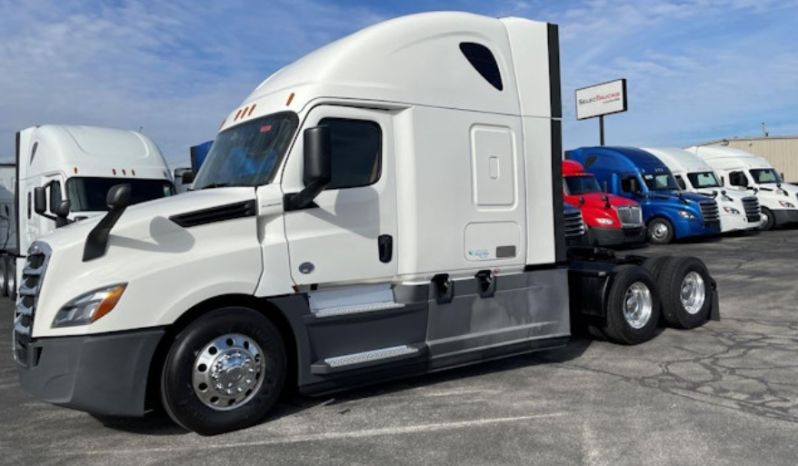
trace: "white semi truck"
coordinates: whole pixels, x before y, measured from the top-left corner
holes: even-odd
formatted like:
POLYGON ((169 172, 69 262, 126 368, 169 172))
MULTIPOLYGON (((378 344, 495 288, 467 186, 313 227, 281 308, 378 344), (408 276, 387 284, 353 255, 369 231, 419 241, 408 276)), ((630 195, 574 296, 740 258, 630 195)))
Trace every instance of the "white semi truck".
POLYGON ((18 278, 22 273, 27 250, 36 240, 59 227, 83 219, 104 214, 108 211, 106 196, 111 187, 124 182, 131 186, 131 203, 137 203, 175 194, 169 170, 160 151, 151 139, 138 132, 89 126, 43 125, 19 131, 16 138, 16 163, 0 167, 0 279, 0 293, 16 298, 18 278))
POLYGON ((675 327, 693 328, 719 316, 715 284, 701 261, 693 257, 615 258, 608 250, 566 249, 561 177, 561 113, 557 26, 518 18, 495 19, 466 13, 440 12, 408 16, 378 24, 321 48, 269 77, 226 119, 194 183, 193 192, 128 208, 124 186, 110 191, 108 216, 62 229, 32 244, 15 316, 14 351, 22 385, 41 400, 105 415, 138 416, 159 405, 180 425, 204 435, 248 427, 266 418, 286 384, 313 395, 567 344, 573 324, 594 326, 610 340, 629 345, 653 339, 661 318, 675 327))
POLYGON ((721 178, 722 184, 729 189, 755 194, 759 201, 762 213, 762 230, 769 230, 778 226, 798 223, 798 187, 790 184, 784 183, 780 175, 767 160, 737 148, 718 146, 697 146, 686 149, 690 152, 697 155, 707 162, 717 173, 721 178))
POLYGON ((655 156, 665 164, 671 172, 682 190, 705 195, 714 198, 717 202, 720 216, 721 232, 725 232, 755 229, 760 227, 763 223, 758 198, 750 193, 740 192, 735 189, 731 190, 723 188, 720 180, 710 165, 693 153, 677 148, 669 148, 642 148, 655 156))

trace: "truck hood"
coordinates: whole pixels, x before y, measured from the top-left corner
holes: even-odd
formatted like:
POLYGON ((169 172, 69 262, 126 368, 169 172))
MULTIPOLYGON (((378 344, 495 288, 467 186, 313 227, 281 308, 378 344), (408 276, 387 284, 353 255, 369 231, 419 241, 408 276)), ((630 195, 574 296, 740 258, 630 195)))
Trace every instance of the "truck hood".
POLYGON ((605 193, 590 193, 576 196, 573 196, 576 201, 576 205, 578 205, 578 199, 583 198, 585 202, 582 206, 593 209, 606 209, 606 202, 601 198, 606 196, 610 204, 611 208, 622 206, 631 206, 638 205, 638 203, 632 200, 623 197, 605 193))
MULTIPOLYGON (((179 225, 170 220, 171 217, 255 199, 255 187, 237 187, 235 188, 213 189, 196 191, 129 206, 111 230, 112 243, 114 237, 123 237, 131 239, 144 239, 183 229, 179 225)), ((79 243, 84 243, 89 233, 105 215, 105 213, 70 224, 40 238, 56 250, 79 243)))

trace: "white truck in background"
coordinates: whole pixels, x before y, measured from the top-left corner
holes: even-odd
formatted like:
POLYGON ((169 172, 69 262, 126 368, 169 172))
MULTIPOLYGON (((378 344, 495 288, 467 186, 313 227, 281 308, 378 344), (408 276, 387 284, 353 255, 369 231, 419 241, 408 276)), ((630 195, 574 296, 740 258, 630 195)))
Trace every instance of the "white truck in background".
POLYGON ((759 228, 763 224, 758 198, 750 193, 739 192, 735 189, 727 189, 723 187, 720 180, 711 166, 695 154, 679 148, 641 148, 656 157, 665 164, 672 173, 682 190, 705 195, 713 198, 717 201, 722 233, 759 228))
POLYGON ((156 144, 145 135, 132 131, 88 126, 42 125, 18 131, 16 138, 16 163, 0 166, 0 245, 4 246, 0 252, 0 293, 15 298, 27 250, 39 238, 74 221, 105 214, 109 210, 105 200, 108 192, 114 185, 125 183, 130 185, 132 204, 172 195, 175 191, 168 166, 156 144))
POLYGON ((767 160, 737 148, 717 146, 694 146, 686 150, 700 157, 710 165, 721 178, 722 183, 725 187, 743 192, 756 194, 760 204, 762 215, 762 230, 769 230, 778 226, 798 223, 798 186, 784 183, 780 175, 767 160))
POLYGON ((182 427, 207 435, 248 427, 266 418, 286 385, 297 386, 302 394, 317 394, 565 345, 574 326, 593 326, 615 343, 638 344, 655 337, 661 318, 671 326, 691 329, 719 316, 716 286, 702 262, 695 257, 617 258, 609 250, 566 248, 561 163, 561 111, 557 26, 518 18, 490 18, 466 13, 440 12, 408 16, 377 24, 319 49, 269 77, 226 119, 189 193, 127 208, 128 189, 120 185, 108 194, 109 214, 59 230, 32 245, 15 315, 13 352, 23 387, 41 400, 105 415, 140 416, 159 404, 182 427))

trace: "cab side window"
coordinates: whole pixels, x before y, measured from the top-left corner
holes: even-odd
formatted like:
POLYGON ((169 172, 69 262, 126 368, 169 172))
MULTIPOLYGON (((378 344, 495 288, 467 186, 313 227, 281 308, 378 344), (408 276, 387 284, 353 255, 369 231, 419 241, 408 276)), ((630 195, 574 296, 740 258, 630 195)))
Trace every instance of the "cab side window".
POLYGON ((334 118, 324 118, 319 122, 319 126, 326 126, 330 128, 331 138, 332 179, 326 190, 341 189, 367 186, 377 182, 381 175, 381 157, 382 139, 381 128, 377 123, 372 121, 334 118))
POLYGON ((627 193, 633 194, 639 191, 639 181, 637 177, 633 176, 626 176, 621 179, 621 190, 627 193))
POLYGON ((738 171, 736 172, 729 172, 729 181, 730 185, 736 186, 747 187, 748 185, 748 181, 743 171, 738 171))

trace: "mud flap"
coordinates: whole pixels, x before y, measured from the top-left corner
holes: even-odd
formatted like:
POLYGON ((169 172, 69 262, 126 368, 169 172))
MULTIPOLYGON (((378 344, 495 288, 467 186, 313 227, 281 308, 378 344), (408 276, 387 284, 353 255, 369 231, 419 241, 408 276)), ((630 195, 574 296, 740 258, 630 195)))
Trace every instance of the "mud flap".
POLYGON ((714 321, 720 321, 719 299, 718 294, 716 281, 713 279, 711 283, 712 293, 712 305, 710 311, 709 320, 714 321))

